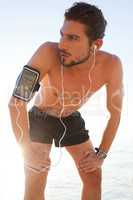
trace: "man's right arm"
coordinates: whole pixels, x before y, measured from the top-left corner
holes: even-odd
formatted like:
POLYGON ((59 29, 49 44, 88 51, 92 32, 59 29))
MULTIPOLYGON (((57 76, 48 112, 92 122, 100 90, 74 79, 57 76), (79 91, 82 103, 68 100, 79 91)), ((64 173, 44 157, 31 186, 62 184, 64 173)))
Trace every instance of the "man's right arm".
MULTIPOLYGON (((13 131, 18 142, 24 144, 30 141, 29 136, 29 122, 27 110, 27 102, 24 101, 13 96, 11 96, 11 98, 9 102, 9 108, 11 120, 13 131)), ((49 74, 49 72, 51 68, 51 63, 50 63, 52 59, 51 58, 51 45, 48 41, 47 43, 42 44, 37 50, 31 58, 27 64, 27 65, 36 70, 40 72, 39 83, 48 72, 49 74)))

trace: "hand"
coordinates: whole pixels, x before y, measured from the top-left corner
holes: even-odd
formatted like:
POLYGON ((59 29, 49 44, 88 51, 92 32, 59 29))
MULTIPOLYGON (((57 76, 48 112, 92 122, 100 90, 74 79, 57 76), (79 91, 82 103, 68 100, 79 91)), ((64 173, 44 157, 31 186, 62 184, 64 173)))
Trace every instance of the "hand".
POLYGON ((27 142, 23 144, 22 149, 23 154, 24 158, 24 161, 25 167, 32 171, 37 172, 35 173, 46 172, 49 170, 50 166, 49 152, 44 149, 44 145, 41 143, 31 142, 27 142))
POLYGON ((99 168, 101 168, 101 167, 103 163, 104 159, 98 158, 95 152, 91 151, 92 152, 86 152, 83 156, 79 162, 79 170, 84 171, 82 172, 88 173, 92 172, 99 168))

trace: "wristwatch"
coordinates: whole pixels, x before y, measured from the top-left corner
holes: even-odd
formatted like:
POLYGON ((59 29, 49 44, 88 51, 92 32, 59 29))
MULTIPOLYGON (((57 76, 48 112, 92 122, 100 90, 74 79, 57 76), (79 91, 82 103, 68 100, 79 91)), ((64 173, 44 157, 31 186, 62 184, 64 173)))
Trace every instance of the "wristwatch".
POLYGON ((101 159, 105 159, 107 157, 107 153, 106 153, 98 148, 96 147, 95 149, 97 157, 101 159))

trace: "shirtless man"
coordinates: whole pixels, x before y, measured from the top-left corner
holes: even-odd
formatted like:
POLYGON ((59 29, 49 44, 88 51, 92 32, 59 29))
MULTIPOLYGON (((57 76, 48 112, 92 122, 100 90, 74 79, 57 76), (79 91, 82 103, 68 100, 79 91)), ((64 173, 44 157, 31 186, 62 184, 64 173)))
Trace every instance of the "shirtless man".
POLYGON ((122 68, 120 59, 117 56, 100 50, 103 43, 103 39, 106 25, 106 21, 103 16, 102 12, 96 7, 86 3, 75 3, 75 4, 65 12, 65 18, 64 23, 60 30, 61 37, 59 43, 47 42, 40 46, 24 68, 18 80, 9 104, 11 116, 12 125, 16 138, 23 150, 25 163, 25 200, 44 200, 44 191, 49 168, 51 163, 49 156, 53 140, 56 147, 65 147, 74 160, 83 184, 81 200, 101 200, 101 167, 106 156, 110 148, 116 134, 120 119, 122 103, 122 68), (106 128, 103 133, 99 147, 95 149, 92 144, 91 140, 85 127, 85 123, 78 109, 97 91, 104 85, 106 86, 107 96, 107 106, 110 116, 106 128), (34 107, 27 113, 27 105, 29 97, 25 90, 25 86, 28 88, 29 94, 33 93, 32 88, 38 87, 39 82, 41 86, 35 98, 34 107), (20 91, 21 86, 22 90, 20 91))

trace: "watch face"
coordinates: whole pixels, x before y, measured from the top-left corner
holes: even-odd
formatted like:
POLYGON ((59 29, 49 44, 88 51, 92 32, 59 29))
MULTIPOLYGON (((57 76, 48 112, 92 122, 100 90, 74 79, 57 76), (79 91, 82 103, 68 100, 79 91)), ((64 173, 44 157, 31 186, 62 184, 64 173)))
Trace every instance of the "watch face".
POLYGON ((100 152, 99 153, 98 151, 97 155, 99 158, 104 159, 108 156, 104 153, 100 152))

